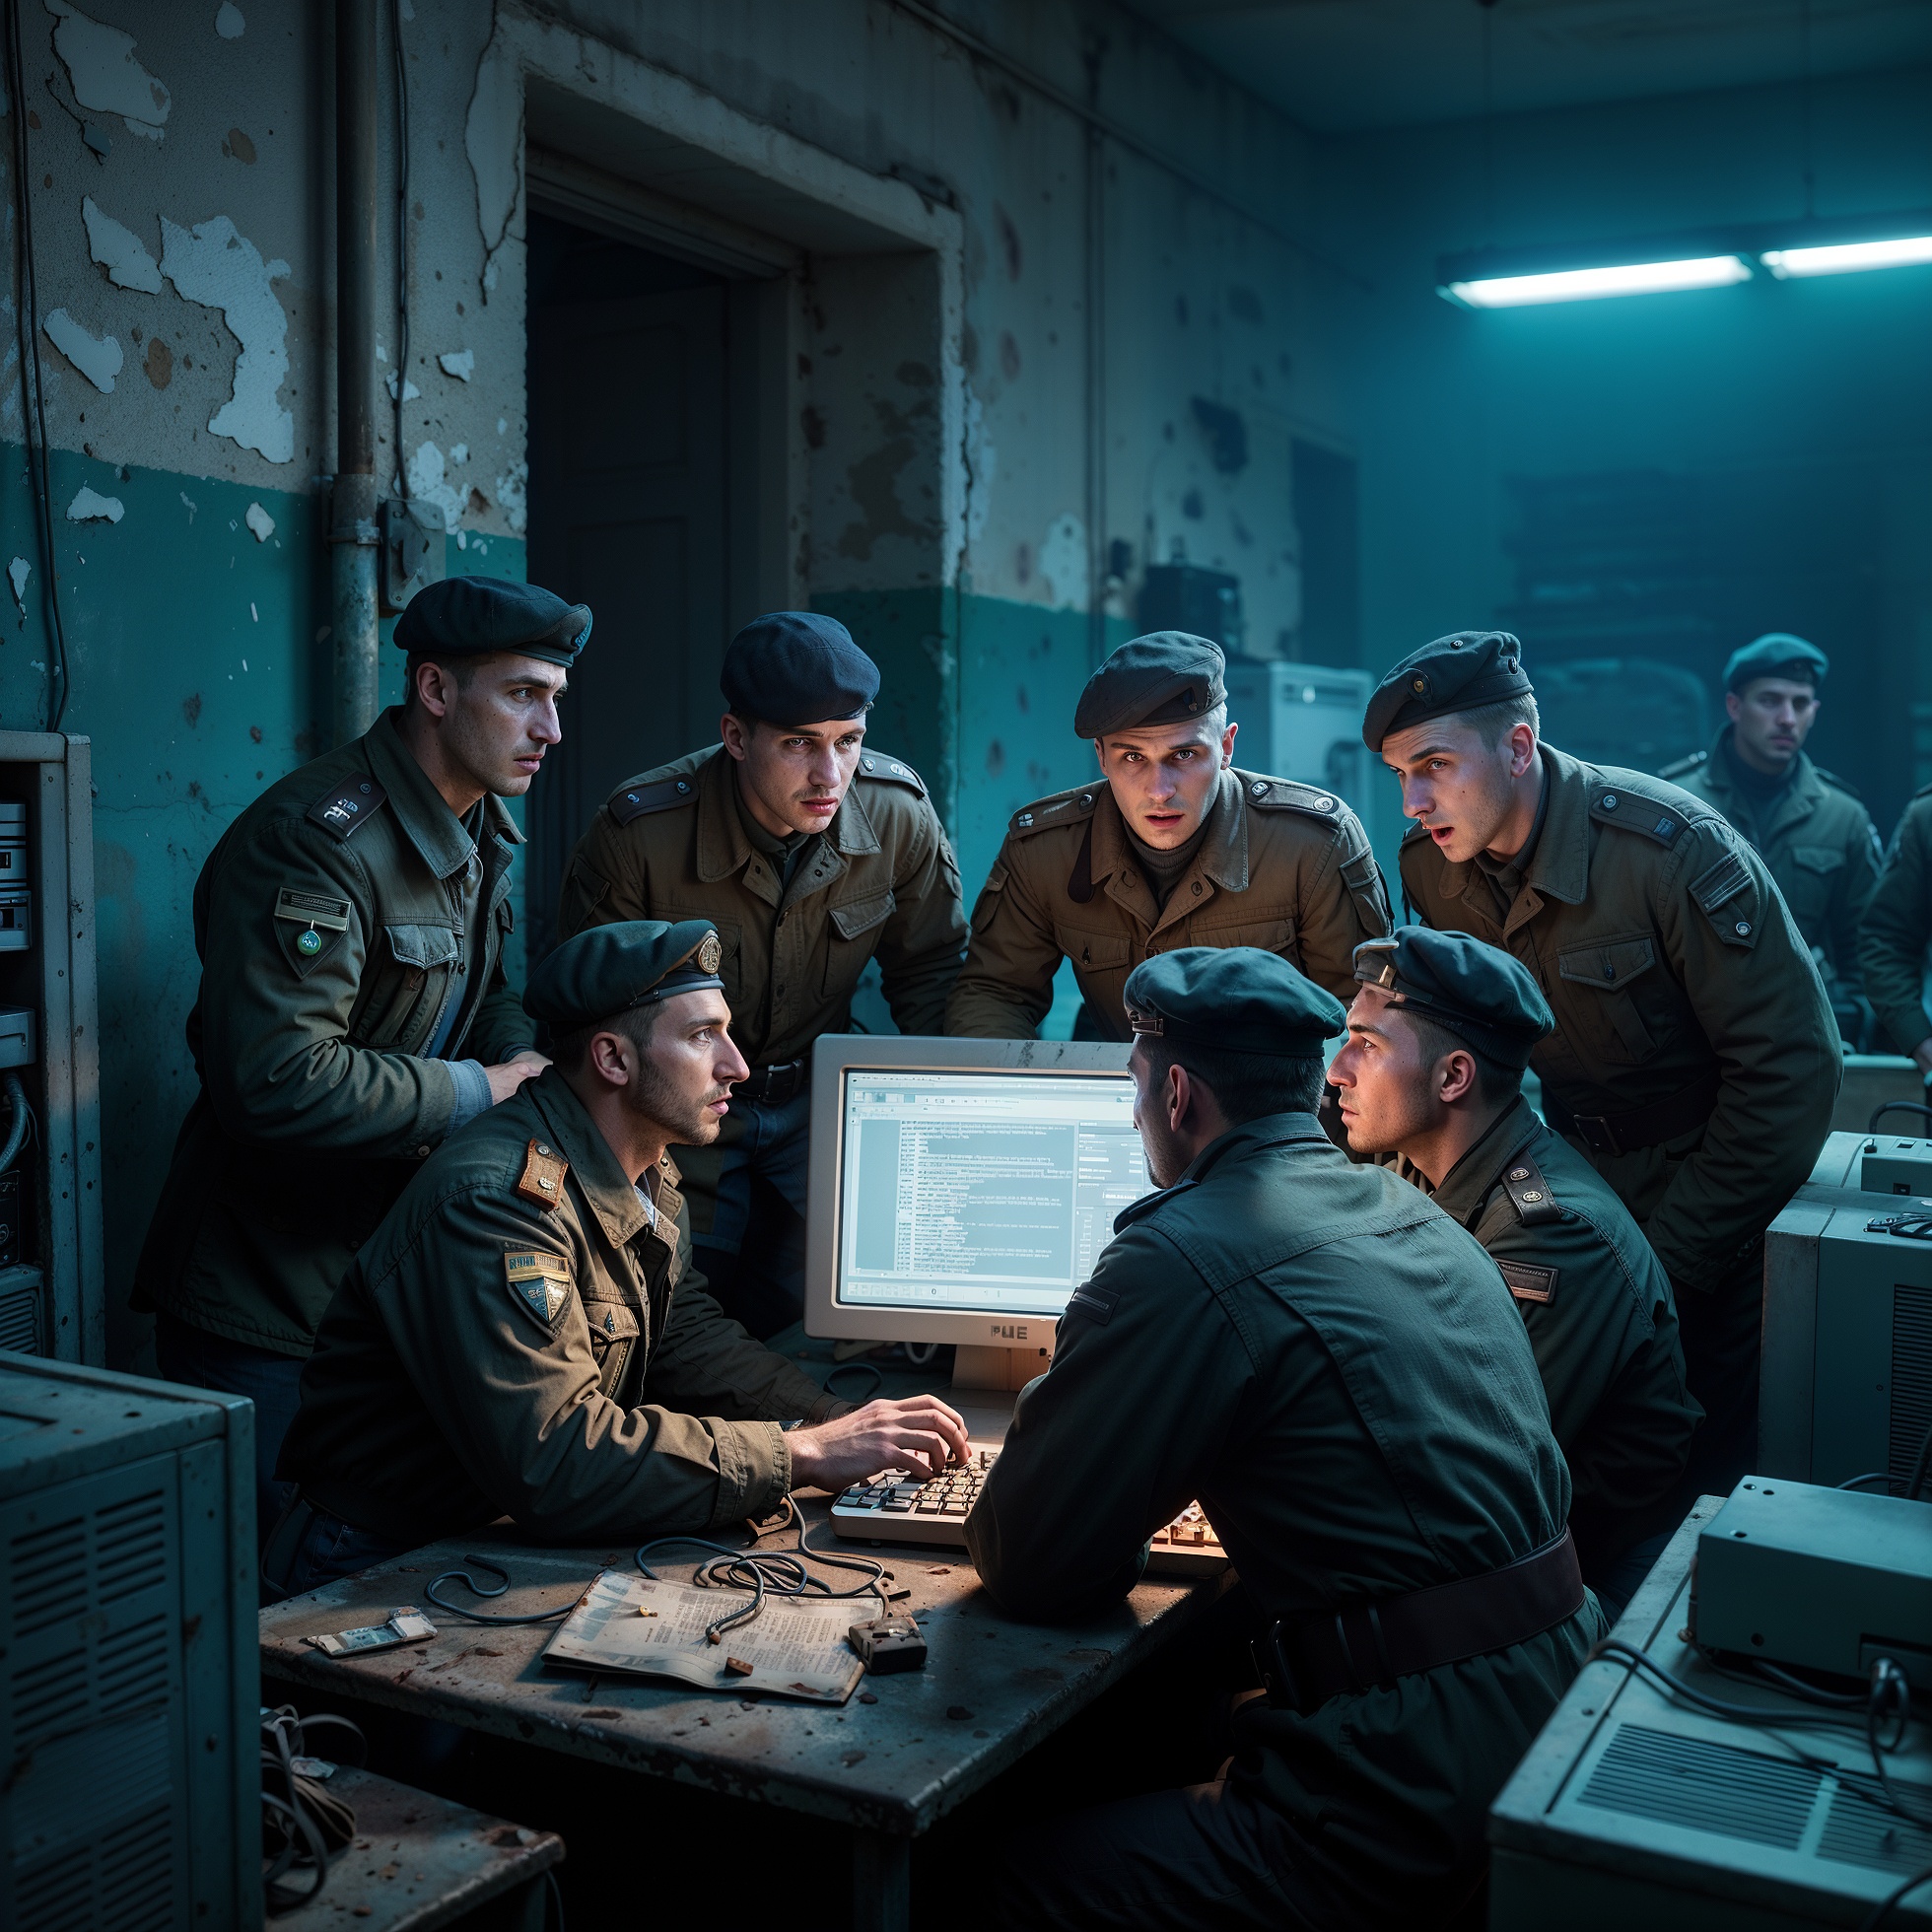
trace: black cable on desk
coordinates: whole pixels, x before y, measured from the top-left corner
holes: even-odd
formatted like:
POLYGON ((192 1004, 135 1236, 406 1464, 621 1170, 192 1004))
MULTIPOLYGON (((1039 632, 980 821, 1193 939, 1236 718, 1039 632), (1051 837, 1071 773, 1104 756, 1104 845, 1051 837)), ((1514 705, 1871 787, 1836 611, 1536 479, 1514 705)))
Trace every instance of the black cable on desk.
POLYGON ((576 1608, 576 1598, 550 1611, 525 1615, 507 1615, 484 1613, 458 1606, 436 1593, 445 1581, 458 1580, 475 1595, 486 1600, 503 1596, 510 1587, 509 1572, 501 1565, 473 1553, 466 1553, 463 1561, 491 1572, 502 1580, 492 1589, 477 1583, 466 1569, 446 1570, 433 1579, 424 1592, 425 1600, 446 1612, 473 1622, 489 1625, 524 1625, 550 1622, 567 1616, 576 1608))

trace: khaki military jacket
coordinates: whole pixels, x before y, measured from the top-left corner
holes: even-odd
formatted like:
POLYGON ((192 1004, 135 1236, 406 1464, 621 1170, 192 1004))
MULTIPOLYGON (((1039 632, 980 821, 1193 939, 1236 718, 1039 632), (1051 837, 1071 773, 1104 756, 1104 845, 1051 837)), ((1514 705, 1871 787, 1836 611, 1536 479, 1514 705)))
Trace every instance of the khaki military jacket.
POLYGON ((1475 862, 1450 863, 1418 825, 1401 850, 1403 888, 1424 925, 1469 933, 1510 952, 1538 979, 1557 1025, 1532 1056, 1552 1121, 1586 1117, 1611 1124, 1570 1135, 1631 1212, 1677 1286, 1714 1287, 1805 1180, 1827 1134, 1842 1064, 1837 1032, 1820 976, 1762 862, 1716 811, 1664 782, 1628 770, 1591 767, 1547 745, 1540 747, 1549 807, 1520 891, 1504 920, 1487 879, 1475 862), (1691 1115, 1692 1124, 1650 1145, 1631 1117, 1664 1103, 1691 1115))
POLYGON ((636 1189, 562 1075, 553 1068, 452 1138, 420 1171, 349 1272, 327 1312, 302 1382, 302 1407, 285 1442, 279 1473, 322 1508, 365 1531, 411 1547, 509 1515, 532 1534, 558 1542, 597 1542, 712 1528, 765 1512, 792 1486, 784 1422, 845 1413, 813 1381, 724 1316, 690 1266, 688 1229, 669 1157, 636 1189))
POLYGON ((739 819, 731 758, 717 745, 629 781, 602 807, 577 847, 563 889, 558 924, 560 940, 591 925, 639 919, 708 919, 717 927, 723 948, 722 976, 737 1044, 753 1069, 802 1058, 820 1034, 850 1031, 852 996, 866 965, 876 955, 892 1018, 904 1034, 937 1034, 966 938, 959 876, 951 846, 916 772, 887 754, 866 750, 839 810, 783 892, 771 861, 752 846, 739 819))
POLYGON ((1017 813, 973 911, 967 959, 946 1008, 946 1031, 958 1037, 1032 1038, 1052 1003, 1054 979, 1063 957, 1070 960, 1086 1004, 1116 1040, 1130 1037, 1122 999, 1132 969, 1155 953, 1190 946, 1255 946, 1280 954, 1344 1001, 1353 997, 1353 947, 1391 930, 1387 894, 1359 819, 1336 795, 1299 783, 1223 769, 1212 821, 1193 863, 1161 909, 1133 855, 1130 834, 1105 781, 1041 799, 1017 813))
POLYGON ((1588 1575, 1599 1572, 1631 1545, 1670 1526, 1673 1492, 1687 1464, 1690 1438, 1704 1412, 1689 1391, 1671 1281, 1626 1209, 1592 1167, 1543 1123, 1520 1096, 1466 1152, 1436 1190, 1405 1163, 1402 1170, 1484 1245, 1517 1302, 1540 1369, 1553 1432, 1568 1464, 1572 1486, 1570 1522, 1588 1575))
MULTIPOLYGON (((1490 1571, 1530 1553, 1562 1530, 1571 1493, 1527 1335, 1495 1268, 1468 1233, 1390 1170, 1348 1162, 1306 1113, 1251 1121, 1209 1145, 1173 1186, 1133 1206, 1061 1321, 1053 1366, 1019 1395, 1012 1426, 965 1532, 986 1589, 1010 1614, 1035 1622, 1089 1616, 1138 1580, 1149 1532, 1199 1496, 1264 1619, 1309 1616, 1490 1571)), ((1297 1712, 1249 1703, 1238 1714, 1233 1776, 1287 1815, 1352 1914, 1338 1923, 1436 1923, 1443 1887, 1481 1870, 1485 1811, 1602 1628, 1589 1599, 1577 1616, 1526 1643, 1297 1712)))
POLYGON ((1897 1051, 1909 1056, 1932 1032, 1923 995, 1927 945, 1932 942, 1932 787, 1915 794, 1901 816, 1864 913, 1859 943, 1865 993, 1897 1051))
POLYGON ((276 783, 231 826, 203 866, 193 897, 193 928, 203 978, 185 1032, 201 1089, 185 1120, 136 1272, 135 1300, 216 1334, 286 1355, 307 1354, 329 1294, 415 1168, 446 1138, 457 1095, 449 1062, 469 1056, 494 1065, 532 1043, 534 1031, 503 976, 502 949, 512 925, 510 862, 522 837, 500 800, 489 796, 459 823, 405 746, 392 709, 365 735, 276 783), (471 857, 482 867, 483 948, 473 959, 462 908, 471 857), (442 1059, 424 1055, 450 1008, 457 1014, 442 1059))
POLYGON ((1822 953, 1833 978, 1848 991, 1858 991, 1857 932, 1877 877, 1884 854, 1871 818, 1851 787, 1799 752, 1788 785, 1774 802, 1767 823, 1758 825, 1750 800, 1737 789, 1723 748, 1735 727, 1727 724, 1710 750, 1682 765, 1668 767, 1661 776, 1720 811, 1762 857, 1807 944, 1822 953))

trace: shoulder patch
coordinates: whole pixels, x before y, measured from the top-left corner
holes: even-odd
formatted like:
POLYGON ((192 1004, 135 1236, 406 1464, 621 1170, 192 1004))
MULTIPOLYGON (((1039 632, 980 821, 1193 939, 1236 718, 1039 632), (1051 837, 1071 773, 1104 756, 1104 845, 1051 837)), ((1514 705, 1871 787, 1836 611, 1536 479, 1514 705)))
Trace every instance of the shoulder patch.
POLYGON ((1600 823, 1613 824, 1647 837, 1666 847, 1672 847, 1687 821, 1674 810, 1627 789, 1614 786, 1599 786, 1591 794, 1590 815, 1600 823))
POLYGON ((1105 1326, 1110 1322, 1120 1296, 1120 1289, 1098 1286, 1090 1281, 1077 1289, 1070 1299, 1068 1306, 1069 1312, 1077 1311, 1098 1325, 1105 1326))
POLYGON ((1751 873, 1740 853, 1734 850, 1728 852, 1691 883, 1690 891, 1706 915, 1745 889, 1751 882, 1751 873))
POLYGON ((386 800, 386 789, 371 775, 352 779, 311 805, 306 816, 340 840, 349 839, 386 800))
POLYGON ((1299 782, 1243 774, 1242 781, 1244 794, 1251 807, 1262 810, 1292 811, 1334 822, 1346 807, 1335 794, 1299 782))
POLYGON ((1521 1301, 1546 1304, 1553 1300, 1559 1273, 1555 1268, 1498 1259, 1496 1265, 1513 1297, 1521 1301))
POLYGON ((527 1144, 525 1164, 515 1190, 518 1196, 548 1209, 554 1209, 562 1200, 564 1179, 568 1172, 568 1163, 546 1143, 533 1138, 527 1144))
POLYGON ((1709 755, 1707 750, 1700 750, 1669 763, 1655 774, 1660 779, 1673 782, 1699 771, 1706 763, 1709 755))
POLYGON ((859 762, 859 775, 877 781, 901 785, 911 790, 922 798, 927 795, 926 789, 918 774, 910 766, 888 754, 866 750, 862 752, 859 762))
POLYGON ((507 1250, 504 1257, 505 1277, 514 1297, 548 1327, 553 1328, 568 1299, 572 1285, 571 1266, 565 1257, 535 1250, 507 1250))
POLYGON ((688 775, 652 784, 627 787, 612 794, 606 806, 615 823, 622 826, 643 815, 694 802, 697 796, 696 775, 688 775))
POLYGON ((1503 1172, 1503 1184, 1521 1221, 1529 1226, 1561 1220, 1562 1210, 1547 1181, 1535 1161, 1528 1154, 1518 1153, 1503 1172))
POLYGON ((1025 836, 1060 825, 1075 823, 1092 813, 1103 786, 1096 786, 1054 795, 1038 800, 1014 813, 1009 821, 1009 836, 1025 836))

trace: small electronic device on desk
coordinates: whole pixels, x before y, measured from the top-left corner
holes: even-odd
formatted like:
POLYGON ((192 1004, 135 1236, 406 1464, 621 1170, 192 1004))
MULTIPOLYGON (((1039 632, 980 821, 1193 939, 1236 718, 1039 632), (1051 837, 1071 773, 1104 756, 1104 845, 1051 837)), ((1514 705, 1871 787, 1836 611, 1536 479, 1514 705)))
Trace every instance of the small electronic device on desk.
MULTIPOLYGON (((968 1423, 970 1462, 928 1483, 892 1470, 836 1497, 830 1519, 843 1536, 963 1549, 965 1521, 1006 1435, 1017 1392, 1050 1365, 1058 1323, 1112 1237, 1115 1216, 1151 1190, 1138 1130, 1126 1044, 992 1041, 862 1035, 822 1037, 814 1047, 804 1329, 813 1337, 953 1345, 954 1380, 945 1397, 968 1423)), ((1227 1555, 1198 1503, 1151 1537, 1149 1574, 1210 1574, 1227 1566, 1227 1555)))

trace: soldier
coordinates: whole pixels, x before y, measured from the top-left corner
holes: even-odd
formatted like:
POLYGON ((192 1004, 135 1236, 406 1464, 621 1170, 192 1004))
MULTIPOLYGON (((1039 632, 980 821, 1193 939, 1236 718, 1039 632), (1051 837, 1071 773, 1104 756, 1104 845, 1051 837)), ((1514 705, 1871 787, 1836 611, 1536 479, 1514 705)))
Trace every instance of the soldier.
POLYGON ((947 1006, 946 1029, 953 1036, 1032 1038, 1050 1006, 1061 958, 1070 958, 1090 1021, 1106 1038, 1127 1038, 1121 992, 1133 967, 1156 953, 1187 945, 1257 945, 1279 953, 1333 993, 1350 989, 1353 946, 1390 929, 1387 895, 1359 820, 1335 794, 1231 767, 1236 728, 1227 721, 1221 650, 1207 639, 1162 631, 1124 644, 1089 678, 1074 713, 1075 734, 1093 740, 1104 782, 1055 794, 1017 811, 974 910, 967 960, 947 1006))
POLYGON ((1479 1240, 1496 1264, 1523 1316, 1573 1487, 1569 1519, 1584 1575, 1613 1621, 1647 1572, 1685 1511, 1678 1488, 1700 1409, 1687 1391, 1671 1282, 1625 1208, 1594 1169, 1546 1127, 1521 1095, 1521 1081, 1532 1048, 1553 1029, 1553 1017, 1533 978, 1515 958, 1467 935, 1407 926, 1358 949, 1347 1042, 1329 1069, 1350 1149, 1358 1154, 1398 1157, 1395 1166, 1479 1240))
POLYGON ((554 1029, 558 1064, 431 1157, 358 1258, 326 1313, 281 1466, 302 1492, 266 1554, 267 1579, 286 1595, 507 1514, 541 1540, 587 1543, 711 1530, 765 1513, 795 1485, 838 1486, 891 1465, 931 1474, 966 1453, 961 1418, 934 1397, 842 1404, 724 1316, 690 1264, 689 1229, 668 1146, 714 1140, 747 1068, 729 1036, 718 934, 705 921, 626 923, 588 931, 554 950, 531 976, 527 1006, 554 1029))
POLYGON ((965 938, 959 876, 951 846, 918 775, 897 757, 865 747, 865 716, 880 686, 877 667, 837 621, 806 611, 761 616, 736 635, 724 660, 722 743, 626 782, 601 808, 577 848, 563 890, 558 930, 566 937, 593 924, 647 918, 712 920, 724 950, 721 971, 740 1046, 751 1066, 716 1145, 682 1153, 697 1250, 724 1304, 762 1335, 797 1319, 803 1292, 797 1241, 769 1240, 743 1256, 755 1176, 801 1216, 804 1211, 811 1044, 820 1033, 850 1031, 853 993, 875 955, 894 1021, 904 1034, 938 1033, 965 938))
POLYGON ((1218 1782, 1115 1803, 1037 1828, 1004 1873, 1001 1923, 1058 1928, 1240 1927, 1438 1923, 1455 1915, 1483 1879, 1485 1811, 1604 1627, 1564 1526, 1570 1489, 1523 1325, 1488 1259, 1446 1214, 1385 1168, 1349 1163, 1316 1124, 1324 1040, 1342 1027, 1342 1006, 1278 956, 1244 947, 1169 951, 1137 967, 1127 985, 1138 1125, 1157 1189, 1116 1220, 1116 1237, 1066 1310, 1052 1367, 1026 1389, 966 1533, 985 1587, 1004 1610, 1033 1622, 1092 1616, 1138 1580, 1149 1532, 1198 1495, 1267 1624, 1256 1652, 1271 1690, 1234 1716, 1236 1752, 1218 1782))
POLYGON ((1761 860, 1715 811, 1673 786, 1633 772, 1586 765, 1538 740, 1539 717, 1515 637, 1468 631, 1435 641, 1392 668, 1370 699, 1362 735, 1402 781, 1405 814, 1416 820, 1400 851, 1404 889, 1423 925, 1471 933, 1515 955, 1535 978, 1554 1013, 1555 1029, 1532 1054, 1550 1123, 1583 1150, 1643 1229, 1673 1284, 1690 1390, 1707 1414, 1690 1458, 1697 1483, 1726 1492, 1755 1460, 1763 1231, 1808 1174, 1828 1130, 1842 1062, 1836 1030, 1819 974, 1761 860))
POLYGON ((1926 788, 1909 800, 1894 834, 1878 881, 1867 904, 1860 933, 1860 952, 1866 992, 1880 1023, 1897 1051, 1913 1059, 1928 1079, 1932 1081, 1932 1021, 1928 1020, 1924 995, 1928 943, 1932 943, 1932 788, 1926 788))
POLYGON ((522 837, 500 799, 524 794, 560 733, 556 705, 592 623, 590 610, 526 585, 469 577, 428 586, 403 612, 393 636, 405 654, 406 703, 383 714, 368 733, 277 782, 229 828, 202 868, 192 906, 203 978, 185 1032, 201 1087, 183 1125, 135 1274, 133 1306, 156 1311, 156 1357, 163 1377, 252 1397, 255 1404, 258 1536, 266 1538, 288 1497, 271 1479, 305 1360, 329 1294, 416 1167, 451 1133, 509 1095, 545 1065, 501 962, 511 924, 511 859, 522 837))
POLYGON ((1856 1042, 1865 1030, 1856 934, 1883 857, 1877 831, 1850 784, 1814 764, 1803 748, 1821 706, 1816 692, 1829 668, 1827 654, 1804 640, 1787 634, 1769 634, 1733 653, 1724 669, 1728 723, 1709 750, 1666 767, 1659 775, 1719 810, 1762 857, 1825 979, 1845 1038, 1856 1042))

